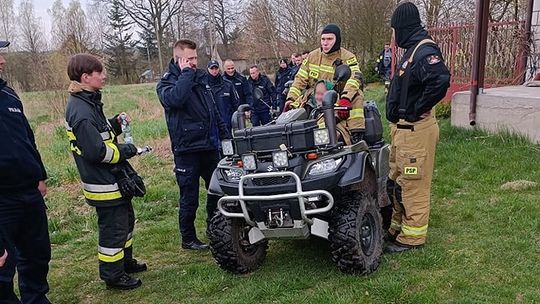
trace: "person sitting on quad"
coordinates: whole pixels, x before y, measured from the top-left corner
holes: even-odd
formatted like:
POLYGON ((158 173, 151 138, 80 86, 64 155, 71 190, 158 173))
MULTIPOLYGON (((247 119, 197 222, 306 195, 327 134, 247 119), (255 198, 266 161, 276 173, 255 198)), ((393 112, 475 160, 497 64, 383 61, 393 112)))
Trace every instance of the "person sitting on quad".
MULTIPOLYGON (((352 110, 338 110, 336 120, 336 129, 338 134, 338 140, 348 145, 355 144, 361 140, 364 133, 364 124, 363 117, 358 117, 358 111, 363 111, 363 97, 361 94, 357 94, 353 99, 351 106, 352 110), (340 117, 345 115, 341 112, 346 112, 350 114, 348 119, 341 119, 340 117)), ((315 92, 304 105, 304 107, 308 113, 309 119, 316 119, 319 127, 325 127, 324 118, 322 108, 322 103, 323 97, 326 92, 335 88, 334 84, 332 82, 325 80, 319 80, 315 86, 315 92)))
MULTIPOLYGON (((286 105, 284 111, 302 107, 314 86, 320 80, 326 80, 330 81, 333 79, 336 67, 342 64, 346 64, 350 67, 353 77, 347 80, 340 94, 340 98, 337 105, 344 107, 350 107, 355 96, 362 95, 360 79, 360 70, 356 56, 349 51, 341 47, 341 32, 339 27, 334 24, 328 24, 323 30, 321 34, 321 47, 311 52, 304 60, 288 92, 286 105)), ((363 109, 361 106, 357 111, 353 112, 345 111, 338 111, 341 120, 346 120, 350 118, 358 119, 359 124, 358 128, 365 129, 363 109)))

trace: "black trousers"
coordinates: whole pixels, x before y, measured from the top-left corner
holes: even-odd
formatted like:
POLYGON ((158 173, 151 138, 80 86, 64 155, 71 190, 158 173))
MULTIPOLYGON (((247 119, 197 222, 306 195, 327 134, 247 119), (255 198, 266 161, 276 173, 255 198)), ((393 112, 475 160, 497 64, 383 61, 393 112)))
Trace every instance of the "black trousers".
POLYGON ((45 204, 40 192, 36 189, 16 194, 0 194, 0 227, 5 239, 5 246, 8 253, 6 264, 0 268, 0 303, 21 303, 15 294, 13 288, 13 281, 16 270, 18 274, 19 289, 22 303, 50 303, 46 296, 49 289, 47 278, 51 256, 51 252, 45 204))
POLYGON ((113 282, 120 278, 125 272, 124 268, 126 263, 130 262, 133 258, 132 250, 132 242, 135 219, 134 212, 131 199, 124 204, 110 207, 96 207, 97 217, 98 215, 99 239, 98 254, 100 278, 106 282, 113 282))
MULTIPOLYGON (((199 203, 199 180, 201 176, 204 180, 206 189, 208 189, 212 175, 219 161, 219 154, 216 149, 215 151, 206 151, 194 153, 188 153, 175 156, 175 171, 177 182, 180 188, 179 215, 179 225, 183 243, 188 243, 193 241, 197 238, 194 224, 199 203)), ((206 207, 207 211, 207 223, 211 219, 217 207, 218 196, 208 194, 206 207)))

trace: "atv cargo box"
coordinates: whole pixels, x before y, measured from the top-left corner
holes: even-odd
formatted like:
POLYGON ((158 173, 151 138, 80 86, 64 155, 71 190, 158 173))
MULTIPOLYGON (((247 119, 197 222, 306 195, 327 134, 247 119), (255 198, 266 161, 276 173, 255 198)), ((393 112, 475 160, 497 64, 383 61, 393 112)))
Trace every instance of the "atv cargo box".
POLYGON ((302 121, 283 124, 257 127, 242 129, 234 131, 234 141, 236 145, 236 152, 240 155, 254 151, 261 153, 270 152, 279 149, 281 144, 285 144, 291 152, 306 150, 315 148, 313 130, 318 128, 317 124, 315 120, 302 121))

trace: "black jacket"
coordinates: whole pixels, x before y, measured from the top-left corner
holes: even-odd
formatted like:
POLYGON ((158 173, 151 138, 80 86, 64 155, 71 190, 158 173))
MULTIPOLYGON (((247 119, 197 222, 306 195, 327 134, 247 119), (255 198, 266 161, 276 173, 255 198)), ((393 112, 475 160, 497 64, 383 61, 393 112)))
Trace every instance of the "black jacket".
POLYGON ((424 39, 431 39, 425 30, 419 29, 407 42, 405 46, 407 48, 402 58, 397 66, 396 76, 392 79, 387 100, 386 115, 388 120, 394 123, 398 122, 400 118, 404 118, 406 121, 413 122, 420 120, 420 116, 429 111, 440 101, 445 97, 448 88, 450 84, 450 74, 446 66, 442 55, 438 46, 433 44, 424 44, 419 47, 415 54, 413 64, 406 64, 417 44, 424 39), (400 116, 399 110, 400 106, 400 97, 403 90, 403 82, 407 73, 410 73, 408 87, 406 106, 405 114, 400 116))
POLYGON ((275 84, 277 92, 277 95, 283 94, 284 88, 285 90, 285 85, 289 80, 294 79, 293 75, 291 79, 291 70, 289 67, 285 68, 284 69, 280 67, 278 71, 276 73, 276 77, 275 84))
POLYGON ((0 141, 2 144, 0 151, 0 193, 14 193, 37 188, 38 182, 47 178, 46 171, 36 146, 33 132, 24 114, 22 102, 14 90, 7 86, 6 81, 0 79, 0 141))
POLYGON ((123 197, 119 189, 116 178, 111 171, 119 164, 136 155, 137 149, 133 144, 119 144, 116 137, 121 134, 121 127, 116 118, 108 119, 104 116, 100 92, 92 92, 84 90, 75 82, 70 87, 71 94, 68 99, 65 116, 65 126, 70 143, 70 147, 81 178, 84 196, 90 205, 98 207, 113 206, 121 204, 130 199, 123 197))
POLYGON ((215 100, 217 105, 218 110, 228 130, 232 130, 231 119, 233 114, 239 106, 239 97, 234 85, 230 80, 224 79, 222 75, 218 75, 215 77, 209 74, 207 74, 208 82, 212 91, 215 100))
POLYGON ((239 97, 239 104, 252 104, 253 100, 252 94, 247 78, 235 71, 235 73, 231 76, 230 76, 226 73, 224 73, 223 77, 228 80, 232 82, 234 84, 239 97))
POLYGON ((276 89, 270 80, 266 75, 260 74, 257 80, 255 80, 250 77, 248 80, 250 84, 252 95, 255 88, 259 88, 263 91, 263 96, 262 101, 254 99, 252 104, 250 104, 252 111, 257 112, 267 112, 271 109, 268 107, 276 107, 276 89))
POLYGON ((171 59, 168 71, 162 78, 157 86, 157 93, 160 101, 165 110, 166 119, 174 155, 180 155, 186 153, 215 150, 219 148, 219 139, 229 138, 229 132, 219 113, 209 85, 208 85, 205 71, 186 68, 181 71, 177 64, 171 59))

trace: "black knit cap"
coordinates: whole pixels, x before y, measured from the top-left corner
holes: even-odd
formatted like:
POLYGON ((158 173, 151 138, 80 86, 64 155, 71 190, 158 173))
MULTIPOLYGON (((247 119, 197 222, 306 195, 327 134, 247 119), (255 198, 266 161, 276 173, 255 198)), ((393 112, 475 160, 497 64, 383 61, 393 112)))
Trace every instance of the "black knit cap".
POLYGON ((406 28, 417 27, 421 26, 421 22, 420 15, 418 9, 414 3, 408 2, 404 2, 397 7, 394 12, 391 18, 391 27, 395 29, 401 29, 406 28))
POLYGON ((336 38, 336 42, 328 53, 328 54, 336 51, 340 49, 341 41, 341 32, 339 26, 335 24, 327 24, 322 31, 321 35, 324 34, 335 34, 336 38))

